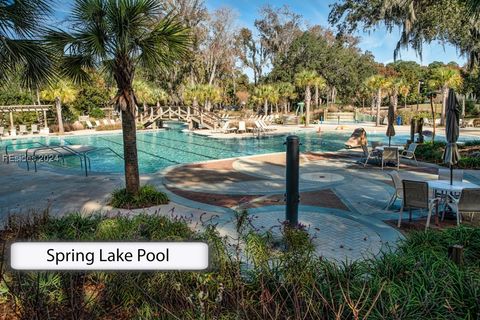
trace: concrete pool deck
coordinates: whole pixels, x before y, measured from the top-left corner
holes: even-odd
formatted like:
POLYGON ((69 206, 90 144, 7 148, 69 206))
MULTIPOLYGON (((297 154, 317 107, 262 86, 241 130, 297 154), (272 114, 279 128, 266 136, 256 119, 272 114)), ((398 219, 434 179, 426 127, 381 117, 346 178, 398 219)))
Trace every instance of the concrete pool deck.
MULTIPOLYGON (((15 164, 0 163, 0 218, 5 219, 9 213, 27 214, 33 211, 38 212, 49 208, 51 215, 60 215, 72 212, 82 212, 89 214, 95 212, 130 214, 145 212, 186 218, 193 227, 207 220, 217 225, 220 232, 225 235, 235 234, 235 210, 248 209, 254 227, 264 231, 280 225, 284 215, 284 153, 270 154, 219 160, 170 167, 160 172, 140 176, 142 183, 151 183, 167 193, 172 201, 169 205, 131 211, 114 209, 107 205, 109 196, 112 190, 123 186, 123 176, 119 174, 94 174, 88 177, 77 174, 58 173, 51 170, 41 170, 37 173, 29 172, 15 164)), ((393 191, 387 171, 375 166, 364 167, 358 164, 359 150, 345 152, 315 153, 302 154, 301 171, 301 195, 300 222, 306 225, 312 235, 318 254, 326 258, 336 260, 354 260, 378 254, 385 246, 393 245, 402 235, 383 221, 397 218, 397 212, 383 210, 393 191)), ((421 180, 436 179, 437 166, 422 164, 418 167, 402 164, 400 172, 402 177, 421 180)), ((480 184, 479 171, 468 171, 465 176, 466 180, 480 184)))

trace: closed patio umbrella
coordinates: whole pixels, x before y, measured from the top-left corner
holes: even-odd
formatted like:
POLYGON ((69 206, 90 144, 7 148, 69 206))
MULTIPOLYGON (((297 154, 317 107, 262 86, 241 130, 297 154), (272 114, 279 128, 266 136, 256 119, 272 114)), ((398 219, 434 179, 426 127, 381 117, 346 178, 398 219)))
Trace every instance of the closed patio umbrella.
POLYGON ((459 162, 460 156, 458 149, 457 142, 459 135, 459 130, 460 106, 456 97, 454 90, 450 89, 448 95, 446 117, 446 134, 447 144, 443 156, 444 165, 445 164, 449 165, 450 169, 450 183, 453 184, 453 166, 459 162))
POLYGON ((386 134, 389 138, 389 148, 391 145, 391 137, 395 136, 395 130, 394 126, 395 116, 394 107, 391 103, 389 106, 388 113, 388 126, 386 134))

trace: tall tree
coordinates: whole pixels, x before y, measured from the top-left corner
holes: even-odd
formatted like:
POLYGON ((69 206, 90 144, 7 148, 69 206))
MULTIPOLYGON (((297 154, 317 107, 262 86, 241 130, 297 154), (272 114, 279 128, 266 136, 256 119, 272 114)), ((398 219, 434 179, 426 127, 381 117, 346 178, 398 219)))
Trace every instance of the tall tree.
POLYGON ((366 80, 366 84, 369 89, 375 94, 375 100, 374 98, 376 110, 376 126, 380 126, 380 112, 383 98, 383 94, 388 87, 389 83, 386 78, 382 75, 375 75, 370 77, 366 80))
POLYGON ((58 129, 60 134, 64 134, 64 129, 62 113, 62 103, 70 103, 74 101, 77 97, 78 91, 73 85, 70 81, 62 80, 58 80, 50 85, 49 87, 41 92, 41 97, 46 100, 54 102, 56 110, 58 123, 58 129))
POLYGON ((290 83, 286 82, 281 82, 276 84, 276 87, 279 95, 280 101, 283 105, 283 111, 285 114, 287 113, 289 101, 296 98, 297 96, 294 85, 290 83))
POLYGON ((429 81, 431 87, 435 87, 441 90, 442 94, 442 101, 441 124, 445 125, 446 110, 446 106, 448 97, 448 92, 450 88, 456 89, 456 90, 460 88, 462 84, 462 78, 459 70, 447 67, 437 67, 432 70, 431 77, 429 81))
POLYGON ((268 84, 264 84, 258 86, 254 88, 254 94, 253 92, 254 99, 263 104, 264 110, 264 115, 268 114, 269 107, 269 103, 273 101, 275 101, 277 93, 275 89, 272 85, 268 84))
POLYGON ((89 78, 86 69, 104 67, 113 75, 117 88, 117 93, 114 99, 115 106, 122 112, 122 122, 125 170, 126 191, 131 194, 137 194, 139 189, 139 172, 136 139, 136 127, 135 116, 136 100, 133 85, 136 69, 140 65, 153 70, 161 68, 167 69, 179 59, 185 56, 190 46, 190 38, 188 29, 171 17, 163 12, 161 3, 154 0, 120 0, 116 1, 102 0, 76 0, 72 13, 69 19, 72 23, 72 31, 54 30, 49 31, 48 42, 61 55, 60 66, 63 74, 77 80, 89 78))
POLYGON ((236 43, 240 60, 246 68, 250 68, 253 72, 254 82, 255 86, 259 81, 259 80, 263 75, 263 71, 267 63, 267 58, 268 56, 265 47, 254 39, 253 34, 251 30, 247 28, 242 28, 239 32, 237 36, 236 43))
POLYGON ((315 71, 305 70, 298 73, 295 77, 295 82, 298 87, 305 89, 305 101, 306 109, 305 126, 308 126, 310 124, 311 98, 311 87, 315 85, 318 80, 318 75, 315 71))
POLYGON ((22 86, 33 89, 37 89, 45 81, 51 79, 53 75, 53 66, 52 57, 49 51, 40 40, 45 24, 51 12, 49 1, 41 0, 13 0, 7 1, 0 1, 0 81, 5 82, 14 73, 21 73, 22 86))

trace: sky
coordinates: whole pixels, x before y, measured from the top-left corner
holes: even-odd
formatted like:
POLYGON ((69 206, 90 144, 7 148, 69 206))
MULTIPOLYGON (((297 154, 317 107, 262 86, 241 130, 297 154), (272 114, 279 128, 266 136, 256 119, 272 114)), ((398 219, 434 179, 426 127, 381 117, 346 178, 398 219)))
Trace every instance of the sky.
MULTIPOLYGON (((254 20, 258 17, 258 12, 262 6, 269 4, 275 7, 286 5, 296 13, 302 15, 308 25, 313 25, 317 24, 325 27, 329 27, 327 19, 330 11, 330 6, 336 0, 204 0, 207 7, 211 11, 223 7, 228 7, 233 9, 238 15, 237 27, 248 27, 253 29, 254 20)), ((359 31, 356 35, 360 37, 360 48, 364 51, 368 50, 373 53, 377 62, 386 63, 393 62, 393 53, 397 42, 400 37, 400 30, 396 30, 389 34, 383 26, 379 26, 378 30, 367 33, 359 31)), ((434 61, 441 61, 447 63, 453 60, 462 66, 467 60, 460 56, 455 48, 447 44, 433 43, 431 44, 425 44, 422 53, 422 59, 416 54, 414 50, 408 49, 402 50, 399 59, 415 61, 423 65, 427 65, 434 61)), ((55 8, 56 12, 55 16, 57 21, 60 20, 65 22, 65 17, 69 10, 73 0, 58 1, 55 8)))

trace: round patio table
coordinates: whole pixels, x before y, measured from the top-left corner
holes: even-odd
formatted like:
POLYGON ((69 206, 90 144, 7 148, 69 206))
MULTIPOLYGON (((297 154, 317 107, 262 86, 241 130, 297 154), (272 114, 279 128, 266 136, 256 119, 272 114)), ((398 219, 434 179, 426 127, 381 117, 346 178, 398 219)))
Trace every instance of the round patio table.
MULTIPOLYGON (((469 182, 459 181, 453 181, 452 185, 449 180, 428 180, 427 183, 429 188, 433 190, 433 194, 436 195, 439 190, 442 195, 442 198, 445 198, 444 201, 447 201, 446 193, 454 197, 459 198, 463 189, 478 188, 479 186, 475 184, 469 182)), ((435 224, 438 225, 438 207, 437 205, 435 219, 435 224)))
MULTIPOLYGON (((385 148, 388 148, 388 146, 387 145, 383 145, 381 146, 377 146, 375 149, 381 152, 383 152, 385 148)), ((400 151, 403 151, 404 149, 404 147, 402 146, 395 146, 393 144, 390 148, 396 148, 400 151)))

